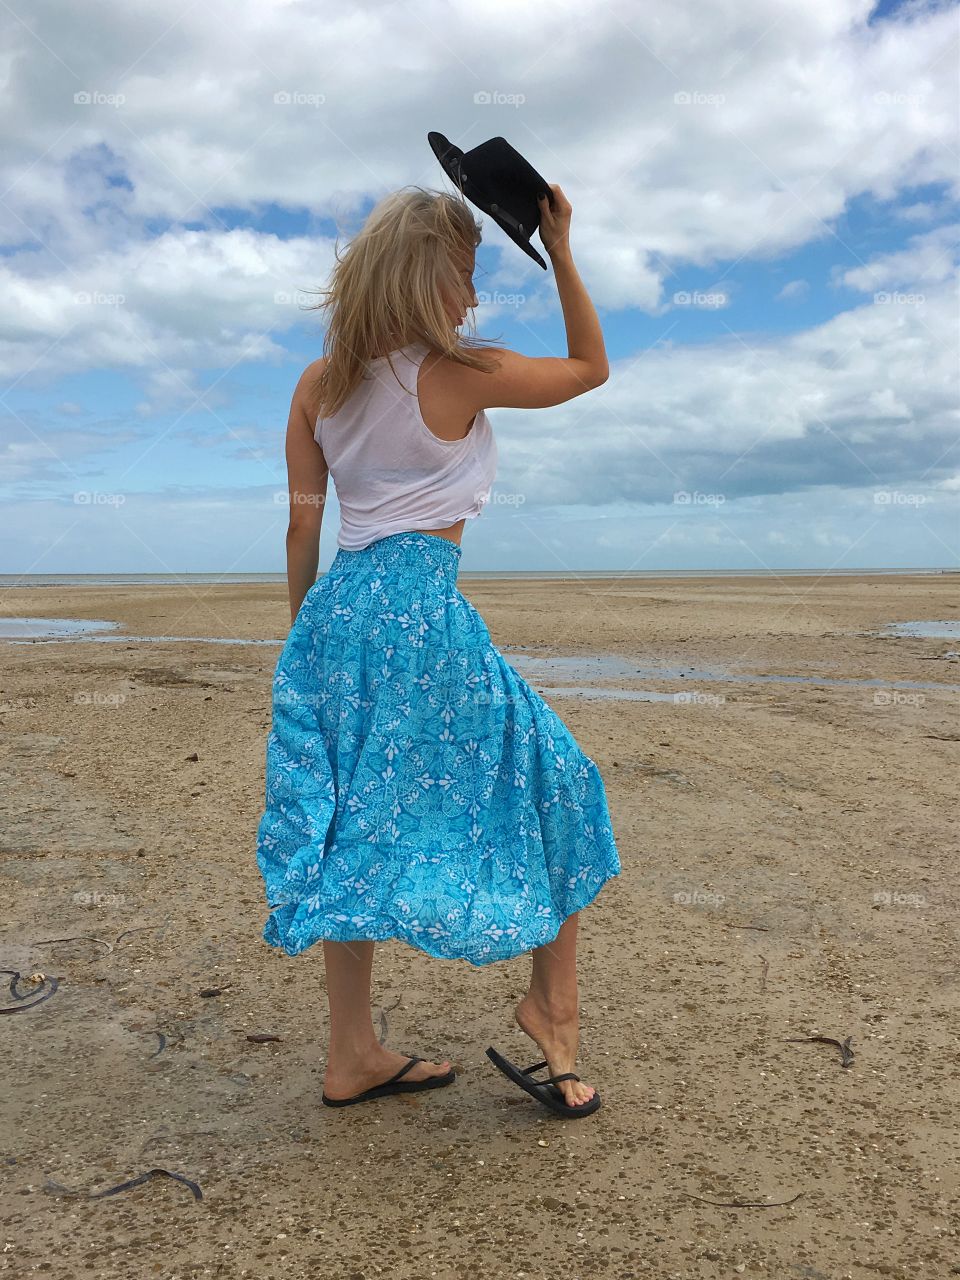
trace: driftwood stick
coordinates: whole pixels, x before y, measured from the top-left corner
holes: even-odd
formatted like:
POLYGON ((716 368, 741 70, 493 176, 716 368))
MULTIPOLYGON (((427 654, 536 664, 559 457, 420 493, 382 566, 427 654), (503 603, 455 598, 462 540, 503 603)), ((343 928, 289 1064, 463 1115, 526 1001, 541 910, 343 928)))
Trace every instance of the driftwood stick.
POLYGON ((393 1004, 387 1007, 380 1006, 380 1029, 379 1042, 382 1046, 386 1040, 388 1032, 388 1027, 387 1012, 391 1011, 401 1003, 402 995, 397 997, 393 1004))
POLYGON ((145 926, 139 926, 127 929, 118 934, 113 943, 109 942, 91 935, 74 935, 67 937, 35 941, 35 945, 47 945, 60 942, 65 942, 77 940, 91 940, 107 948, 108 952, 112 952, 116 944, 125 937, 136 932, 159 928, 161 925, 149 925, 145 926))
POLYGON ((119 934, 115 940, 115 944, 128 935, 137 932, 160 928, 160 925, 154 924, 155 925, 139 926, 125 930, 119 934))
POLYGON ((839 1039, 818 1035, 794 1038, 786 1038, 784 1042, 793 1043, 813 1042, 829 1044, 838 1048, 841 1053, 841 1066, 846 1068, 852 1065, 854 1056, 851 1046, 852 1037, 848 1036, 842 1043, 839 1039))
POLYGON ((21 994, 17 989, 17 984, 24 980, 19 972, 4 970, 0 972, 13 974, 9 986, 11 994, 16 1001, 21 1002, 8 1006, 0 1007, 0 1014, 13 1014, 31 1009, 52 996, 58 988, 59 980, 55 977, 39 974, 40 982, 32 992, 21 994))
POLYGON ((56 1193, 71 1196, 82 1196, 88 1198, 101 1198, 114 1195, 142 1184, 157 1176, 168 1177, 186 1186, 191 1192, 196 1200, 202 1199, 202 1193, 198 1184, 184 1176, 159 1167, 155 1167, 132 1179, 98 1192, 88 1192, 71 1190, 47 1177, 46 1182, 47 1187, 56 1193))
POLYGON ((77 940, 88 940, 93 941, 107 948, 108 953, 113 951, 113 944, 102 939, 89 935, 74 935, 69 937, 41 940, 37 940, 33 945, 46 945, 77 940))
POLYGON ((778 1207, 794 1203, 803 1193, 799 1192, 794 1196, 787 1200, 777 1202, 740 1200, 726 1201, 713 1200, 689 1193, 680 1190, 680 1194, 702 1202, 720 1207, 734 1207, 739 1208, 754 1207, 763 1208, 778 1207))

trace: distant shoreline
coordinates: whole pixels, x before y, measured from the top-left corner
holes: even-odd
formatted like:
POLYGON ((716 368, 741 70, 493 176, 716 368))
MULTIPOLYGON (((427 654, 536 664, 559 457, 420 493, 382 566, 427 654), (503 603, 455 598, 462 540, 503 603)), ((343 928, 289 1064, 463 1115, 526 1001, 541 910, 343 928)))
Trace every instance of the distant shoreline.
MULTIPOLYGON (((932 576, 960 574, 960 568, 928 567, 924 568, 781 569, 777 570, 698 569, 632 570, 603 569, 563 570, 462 570, 458 576, 461 580, 556 581, 575 579, 601 580, 606 579, 658 580, 707 578, 711 579, 738 578, 769 580, 785 577, 899 577, 919 575, 932 576)), ((0 574, 0 589, 44 587, 200 585, 285 584, 287 575, 281 573, 198 573, 140 574, 136 573, 96 574, 0 574)))

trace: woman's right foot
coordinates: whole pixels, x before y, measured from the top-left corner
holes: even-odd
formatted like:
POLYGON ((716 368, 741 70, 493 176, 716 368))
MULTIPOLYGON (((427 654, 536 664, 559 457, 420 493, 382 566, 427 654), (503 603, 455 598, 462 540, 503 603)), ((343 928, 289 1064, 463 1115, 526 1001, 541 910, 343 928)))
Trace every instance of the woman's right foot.
MULTIPOLYGON (((551 1076, 574 1071, 578 1045, 578 1015, 575 1007, 572 1012, 548 1010, 529 992, 516 1006, 515 1019, 522 1030, 536 1042, 548 1064, 551 1076)), ((564 1080, 554 1086, 562 1092, 566 1104, 575 1107, 590 1101, 595 1092, 593 1087, 580 1081, 564 1080)))
MULTIPOLYGON (((359 1061, 335 1063, 332 1067, 328 1061, 323 1088, 325 1094, 332 1100, 343 1100, 383 1083, 396 1073, 408 1060, 408 1056, 388 1050, 381 1045, 359 1061)), ((409 1082, 423 1080, 434 1075, 445 1075, 450 1069, 450 1062, 445 1060, 440 1064, 429 1061, 422 1061, 414 1065, 403 1078, 409 1082)))

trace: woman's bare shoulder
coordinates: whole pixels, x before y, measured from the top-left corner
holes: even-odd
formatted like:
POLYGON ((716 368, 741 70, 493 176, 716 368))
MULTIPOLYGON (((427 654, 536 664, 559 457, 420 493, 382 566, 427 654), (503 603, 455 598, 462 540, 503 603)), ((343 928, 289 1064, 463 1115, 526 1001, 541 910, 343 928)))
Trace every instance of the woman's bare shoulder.
POLYGON ((483 365, 483 369, 476 369, 451 357, 444 352, 431 349, 423 361, 424 373, 434 373, 436 381, 442 381, 445 386, 456 389, 464 384, 493 372, 499 367, 502 348, 485 347, 475 349, 474 353, 483 365))
POLYGON ((316 420, 318 408, 318 384, 326 363, 326 357, 320 357, 309 364, 302 373, 295 389, 293 399, 295 403, 299 404, 311 422, 316 420))
POLYGON ((508 348, 491 346, 483 349, 483 369, 466 366, 448 358, 438 361, 436 368, 440 382, 458 398, 458 404, 473 413, 480 409, 499 407, 514 408, 539 408, 557 406, 599 386, 608 378, 608 367, 599 372, 596 364, 574 357, 528 357, 508 348))

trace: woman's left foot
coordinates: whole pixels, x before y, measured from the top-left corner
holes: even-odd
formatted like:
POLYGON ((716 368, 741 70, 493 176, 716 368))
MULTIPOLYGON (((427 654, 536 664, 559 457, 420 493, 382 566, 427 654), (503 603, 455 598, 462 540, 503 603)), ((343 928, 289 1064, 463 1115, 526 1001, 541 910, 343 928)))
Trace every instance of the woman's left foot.
MULTIPOLYGON (((561 1010, 547 1010, 528 992, 515 1007, 515 1019, 523 1031, 536 1042, 548 1064, 551 1075, 574 1072, 578 1045, 578 1012, 575 1005, 561 1010)), ((590 1102, 596 1092, 593 1087, 579 1080, 563 1080, 557 1085, 567 1105, 573 1107, 582 1106, 590 1102)))
MULTIPOLYGON (((397 1073, 409 1060, 409 1056, 388 1050, 382 1047, 371 1053, 360 1062, 337 1064, 333 1067, 328 1063, 324 1079, 323 1093, 332 1101, 345 1100, 384 1083, 397 1073)), ((419 1061, 404 1074, 403 1080, 411 1083, 427 1079, 432 1076, 444 1076, 450 1071, 451 1063, 445 1059, 442 1063, 419 1061)))

